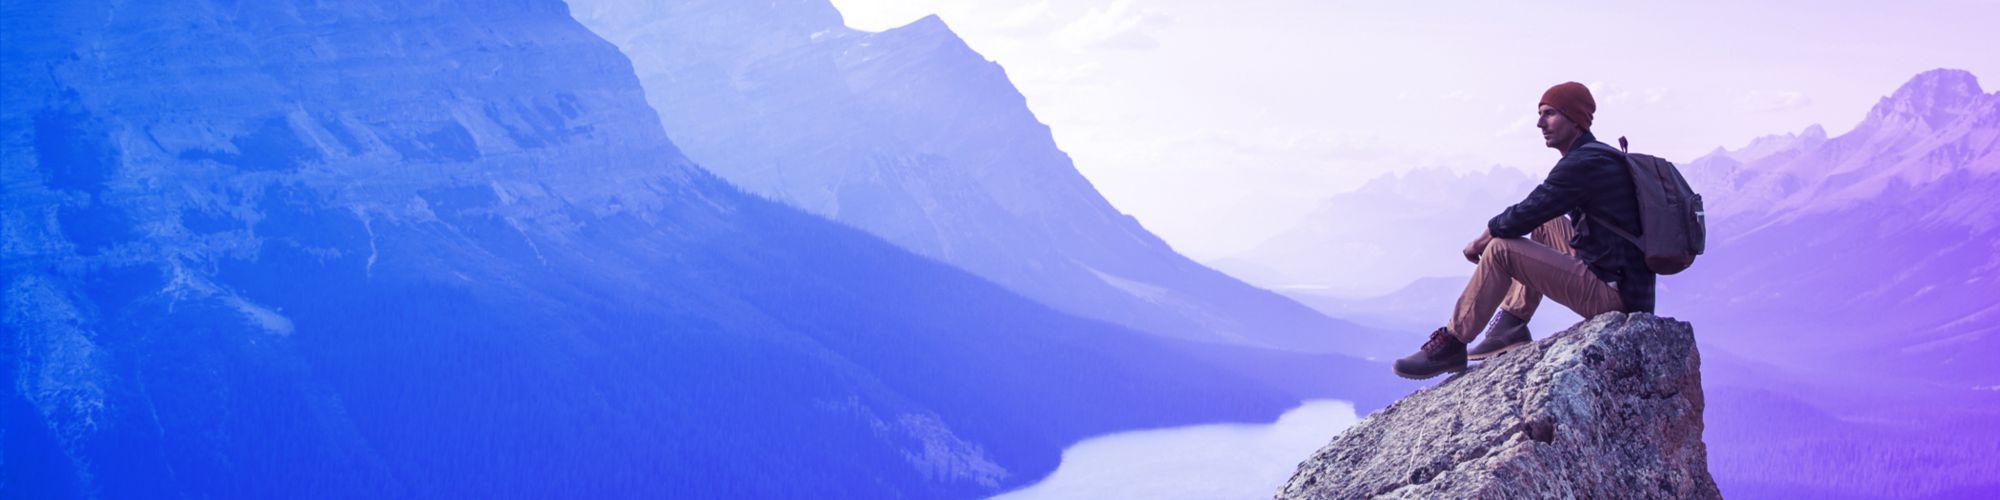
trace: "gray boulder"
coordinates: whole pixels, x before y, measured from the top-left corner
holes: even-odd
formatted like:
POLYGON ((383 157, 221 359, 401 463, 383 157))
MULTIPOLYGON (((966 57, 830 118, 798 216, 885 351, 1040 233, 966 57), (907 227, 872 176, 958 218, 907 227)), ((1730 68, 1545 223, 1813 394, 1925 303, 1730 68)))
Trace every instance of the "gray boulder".
POLYGON ((1709 471, 1702 437, 1704 405, 1696 346, 1690 324, 1644 313, 1600 315, 1553 336, 1474 367, 1370 415, 1304 461, 1277 494, 1278 498, 1342 499, 1355 498, 1720 498, 1709 471))

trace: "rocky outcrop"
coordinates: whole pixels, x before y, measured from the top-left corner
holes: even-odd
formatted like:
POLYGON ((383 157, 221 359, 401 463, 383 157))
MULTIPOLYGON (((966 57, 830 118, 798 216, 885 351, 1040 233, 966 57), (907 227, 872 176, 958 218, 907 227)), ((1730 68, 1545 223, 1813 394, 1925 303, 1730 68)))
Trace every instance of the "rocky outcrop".
POLYGON ((1277 494, 1278 498, 1719 498, 1719 492, 1708 471, 1703 433, 1700 363, 1690 324, 1643 313, 1613 313, 1602 314, 1558 334, 1480 365, 1374 413, 1305 460, 1277 494))

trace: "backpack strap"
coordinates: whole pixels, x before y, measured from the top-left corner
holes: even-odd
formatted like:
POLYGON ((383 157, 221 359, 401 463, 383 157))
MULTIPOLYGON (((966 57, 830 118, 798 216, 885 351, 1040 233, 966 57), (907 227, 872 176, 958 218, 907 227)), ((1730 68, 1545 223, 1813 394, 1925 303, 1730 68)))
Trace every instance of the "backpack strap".
MULTIPOLYGON (((1587 218, 1601 227, 1608 229, 1642 250, 1646 247, 1639 238, 1631 233, 1608 222, 1606 218, 1599 214, 1589 210, 1583 210, 1587 218)), ((1591 142, 1584 145, 1579 149, 1596 149, 1610 152, 1626 165, 1628 174, 1632 171, 1629 158, 1624 151, 1600 142, 1591 142)), ((1625 145, 1627 140, 1623 137, 1619 138, 1621 147, 1625 145)))
POLYGON ((1592 211, 1584 210, 1586 217, 1589 221, 1594 222, 1599 226, 1607 229, 1631 243, 1643 251, 1645 247, 1638 237, 1623 229, 1617 227, 1606 220, 1601 216, 1592 211))

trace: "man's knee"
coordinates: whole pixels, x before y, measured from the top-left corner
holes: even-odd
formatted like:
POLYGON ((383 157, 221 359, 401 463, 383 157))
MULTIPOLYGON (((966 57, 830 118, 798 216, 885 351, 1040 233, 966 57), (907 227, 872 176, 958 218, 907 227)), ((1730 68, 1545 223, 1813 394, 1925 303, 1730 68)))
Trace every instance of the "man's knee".
POLYGON ((1494 238, 1486 245, 1481 254, 1481 263, 1490 262, 1496 265, 1503 265, 1518 250, 1520 245, 1534 243, 1524 238, 1494 238))

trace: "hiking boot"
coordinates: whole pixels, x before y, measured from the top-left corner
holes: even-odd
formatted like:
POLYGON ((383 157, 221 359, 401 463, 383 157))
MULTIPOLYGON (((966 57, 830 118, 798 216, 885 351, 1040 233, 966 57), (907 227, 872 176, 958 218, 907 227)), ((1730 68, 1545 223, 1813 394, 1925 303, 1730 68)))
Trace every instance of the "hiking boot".
POLYGON ((1527 321, 1502 311, 1483 340, 1469 350, 1468 358, 1476 361, 1488 359, 1529 344, 1533 340, 1528 327, 1527 321))
POLYGON ((1441 373, 1462 371, 1467 367, 1466 345, 1450 334, 1446 328, 1440 328, 1432 333, 1428 341, 1421 346, 1417 352, 1407 357, 1399 359, 1392 365, 1394 373, 1404 378, 1418 380, 1431 378, 1441 373))

